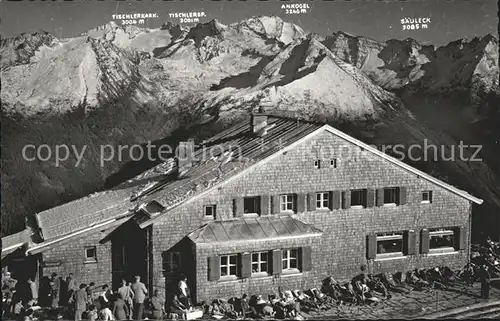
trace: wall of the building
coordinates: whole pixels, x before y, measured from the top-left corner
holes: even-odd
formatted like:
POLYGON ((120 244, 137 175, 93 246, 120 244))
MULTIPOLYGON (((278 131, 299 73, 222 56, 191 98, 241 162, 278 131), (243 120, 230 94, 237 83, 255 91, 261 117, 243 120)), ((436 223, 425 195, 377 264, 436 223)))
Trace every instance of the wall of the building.
POLYGON ((43 276, 49 276, 54 272, 65 279, 72 272, 78 284, 83 283, 88 284, 93 281, 96 287, 100 288, 103 284, 107 284, 111 285, 112 278, 111 271, 111 241, 100 245, 99 241, 107 235, 106 232, 98 232, 79 238, 75 238, 47 249, 42 254, 42 260, 48 266, 43 266, 43 276), (96 246, 97 252, 97 262, 89 263, 85 263, 85 247, 96 246), (54 267, 55 262, 60 262, 60 265, 54 267))
MULTIPOLYGON (((348 279, 357 274, 362 264, 367 264, 371 273, 375 273, 386 270, 399 271, 445 264, 453 268, 461 267, 467 262, 468 250, 442 255, 418 254, 402 258, 380 261, 366 260, 366 236, 370 233, 380 233, 412 229, 419 233, 422 228, 465 226, 469 238, 469 201, 454 194, 371 154, 363 154, 356 159, 346 157, 346 150, 341 146, 350 146, 351 154, 358 154, 358 148, 327 132, 323 132, 289 151, 229 182, 222 187, 191 201, 166 215, 164 220, 155 224, 153 229, 154 249, 154 285, 161 288, 165 286, 165 279, 162 273, 161 255, 189 233, 204 223, 203 205, 217 204, 217 219, 225 220, 233 217, 233 198, 268 194, 303 193, 361 188, 379 188, 405 185, 407 192, 407 204, 393 207, 379 207, 298 213, 295 217, 322 230, 324 234, 319 240, 313 241, 312 254, 313 270, 301 276, 288 276, 280 278, 282 286, 293 288, 320 286, 322 280, 331 274, 339 280, 348 279), (314 151, 317 145, 330 146, 331 156, 325 152, 324 162, 334 157, 339 159, 337 168, 316 169, 313 162, 320 157, 314 151), (421 204, 421 194, 423 190, 433 190, 433 204, 421 204)), ((220 296, 228 297, 245 293, 267 293, 271 284, 277 289, 278 280, 270 277, 257 280, 223 282, 207 281, 207 257, 213 254, 214 250, 204 249, 196 252, 196 280, 190 280, 196 287, 198 302, 220 296)), ((264 250, 283 245, 268 243, 252 250, 264 250)), ((234 247, 235 252, 251 249, 234 247)))

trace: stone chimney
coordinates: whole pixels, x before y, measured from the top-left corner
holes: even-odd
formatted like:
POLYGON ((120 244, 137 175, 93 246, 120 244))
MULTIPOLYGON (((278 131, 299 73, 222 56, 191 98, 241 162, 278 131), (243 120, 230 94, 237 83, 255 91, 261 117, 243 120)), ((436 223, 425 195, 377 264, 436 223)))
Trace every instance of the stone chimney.
POLYGON ((195 140, 191 139, 187 141, 182 141, 180 142, 176 152, 178 154, 176 155, 178 170, 178 176, 181 177, 192 167, 192 163, 194 155, 194 141, 195 140))
POLYGON ((259 136, 263 136, 268 133, 267 132, 267 122, 268 118, 267 115, 259 114, 253 114, 251 117, 251 126, 253 134, 255 134, 259 136))

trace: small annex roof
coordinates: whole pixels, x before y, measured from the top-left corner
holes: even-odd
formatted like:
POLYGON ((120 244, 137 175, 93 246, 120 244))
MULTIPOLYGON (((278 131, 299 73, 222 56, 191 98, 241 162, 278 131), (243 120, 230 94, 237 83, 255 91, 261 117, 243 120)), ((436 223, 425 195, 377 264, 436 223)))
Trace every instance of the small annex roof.
POLYGON ((244 218, 244 219, 225 221, 213 221, 208 223, 188 234, 188 238, 197 244, 222 243, 231 242, 229 243, 256 241, 263 241, 287 239, 291 238, 295 239, 303 237, 312 237, 322 235, 322 231, 311 225, 305 223, 297 219, 287 216, 280 217, 266 216, 267 217, 244 218))
POLYGON ((1 256, 2 260, 4 257, 22 247, 30 242, 30 236, 28 230, 24 230, 17 233, 3 237, 1 240, 2 244, 2 249, 1 256))

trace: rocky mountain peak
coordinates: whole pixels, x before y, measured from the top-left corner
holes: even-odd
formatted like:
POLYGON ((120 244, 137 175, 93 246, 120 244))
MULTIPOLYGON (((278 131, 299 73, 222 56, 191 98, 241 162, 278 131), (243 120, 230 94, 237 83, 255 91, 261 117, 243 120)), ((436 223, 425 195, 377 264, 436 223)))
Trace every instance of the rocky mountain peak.
POLYGON ((48 32, 40 30, 32 33, 23 33, 17 36, 0 40, 0 45, 1 63, 3 69, 10 66, 29 63, 37 50, 42 46, 52 46, 58 42, 58 39, 48 32))

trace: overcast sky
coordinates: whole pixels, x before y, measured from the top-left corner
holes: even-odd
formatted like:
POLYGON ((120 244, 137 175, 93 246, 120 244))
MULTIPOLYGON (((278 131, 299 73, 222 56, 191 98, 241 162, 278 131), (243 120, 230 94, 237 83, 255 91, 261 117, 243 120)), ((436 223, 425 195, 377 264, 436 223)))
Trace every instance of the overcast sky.
POLYGON ((459 38, 481 36, 491 33, 498 35, 497 0, 453 1, 442 0, 386 1, 345 0, 327 1, 285 1, 285 3, 307 3, 311 8, 308 14, 294 15, 286 15, 280 8, 282 2, 277 0, 261 1, 231 1, 175 0, 171 1, 151 0, 98 1, 76 0, 72 2, 54 1, 29 1, 13 2, 1 0, 0 14, 1 20, 0 31, 3 37, 10 37, 25 32, 32 32, 38 30, 45 30, 59 37, 69 37, 78 35, 87 30, 106 23, 112 20, 112 14, 129 13, 158 13, 158 19, 146 19, 146 27, 155 28, 167 21, 177 23, 179 19, 169 19, 168 13, 180 12, 203 11, 208 16, 201 21, 217 19, 226 24, 259 15, 276 15, 288 21, 296 23, 306 30, 327 35, 339 30, 355 35, 368 37, 382 41, 393 38, 402 39, 411 37, 425 44, 442 45, 459 38), (400 20, 405 17, 419 17, 432 19, 427 29, 415 31, 402 31, 400 20))

